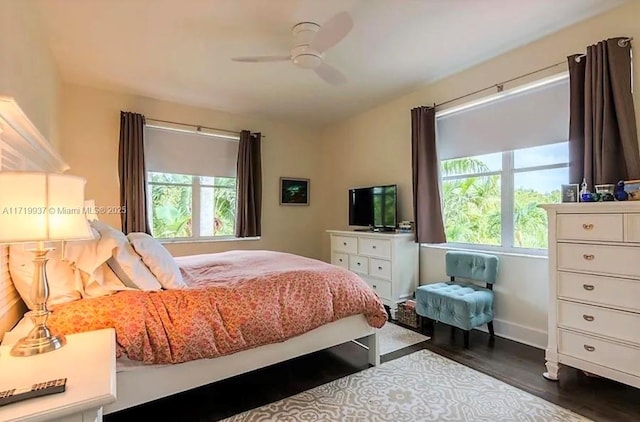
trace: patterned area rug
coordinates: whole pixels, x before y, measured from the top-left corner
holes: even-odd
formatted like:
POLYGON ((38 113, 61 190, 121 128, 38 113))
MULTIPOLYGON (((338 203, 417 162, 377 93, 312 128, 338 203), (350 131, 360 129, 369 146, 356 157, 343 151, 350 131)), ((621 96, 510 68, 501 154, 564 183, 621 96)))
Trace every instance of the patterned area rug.
POLYGON ((383 355, 430 339, 428 337, 395 324, 391 323, 386 323, 380 330, 378 333, 378 337, 380 350, 380 354, 383 355))
POLYGON ((501 421, 582 422, 590 420, 579 415, 455 362, 426 350, 422 350, 406 356, 337 380, 274 403, 240 414, 225 420, 229 422, 270 421, 359 421, 368 422, 381 421, 406 422, 423 421, 501 421))

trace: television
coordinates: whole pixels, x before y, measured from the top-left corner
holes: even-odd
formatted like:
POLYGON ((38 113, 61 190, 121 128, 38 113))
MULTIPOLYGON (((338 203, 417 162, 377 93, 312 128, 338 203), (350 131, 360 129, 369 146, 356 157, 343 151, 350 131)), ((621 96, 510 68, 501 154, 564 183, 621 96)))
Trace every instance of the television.
POLYGON ((349 225, 367 227, 372 230, 377 231, 388 231, 395 230, 397 223, 397 185, 383 185, 349 189, 349 225))

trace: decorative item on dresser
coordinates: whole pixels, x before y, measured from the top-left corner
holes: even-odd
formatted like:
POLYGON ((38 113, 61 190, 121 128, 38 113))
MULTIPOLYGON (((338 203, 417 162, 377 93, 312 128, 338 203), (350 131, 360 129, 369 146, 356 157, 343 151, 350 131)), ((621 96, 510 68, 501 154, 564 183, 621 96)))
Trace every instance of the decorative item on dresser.
POLYGON ((356 273, 376 291, 394 320, 397 305, 412 297, 418 285, 418 244, 414 242, 415 237, 414 233, 385 233, 342 231, 329 230, 331 242, 331 263, 348 269, 356 273))
POLYGON ((541 205, 548 212, 549 248, 549 315, 548 346, 546 352, 547 379, 558 380, 559 365, 563 364, 640 388, 640 288, 640 270, 638 266, 640 255, 640 203, 633 202, 595 203, 541 205))

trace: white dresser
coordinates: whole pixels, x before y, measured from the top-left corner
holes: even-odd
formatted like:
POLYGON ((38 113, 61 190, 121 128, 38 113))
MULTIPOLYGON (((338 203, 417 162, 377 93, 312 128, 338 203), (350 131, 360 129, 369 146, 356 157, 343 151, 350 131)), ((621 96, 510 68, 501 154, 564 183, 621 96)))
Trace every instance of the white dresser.
POLYGON ((391 316, 395 318, 396 304, 412 297, 418 285, 418 245, 415 241, 415 233, 386 233, 343 231, 330 230, 331 248, 331 263, 349 269, 357 274, 378 293, 384 304, 390 308, 391 316))
POLYGON ((557 204, 541 206, 547 210, 549 221, 549 327, 545 377, 552 380, 558 380, 559 363, 570 366, 640 388, 640 201, 557 204))

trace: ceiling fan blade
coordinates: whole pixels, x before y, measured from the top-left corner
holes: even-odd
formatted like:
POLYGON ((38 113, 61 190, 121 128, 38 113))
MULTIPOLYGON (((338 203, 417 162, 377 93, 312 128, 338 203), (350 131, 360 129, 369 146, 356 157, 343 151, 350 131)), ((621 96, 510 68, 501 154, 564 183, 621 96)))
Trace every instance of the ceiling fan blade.
POLYGON ((347 78, 337 69, 330 65, 324 62, 319 66, 313 69, 317 75, 326 82, 332 85, 342 85, 347 83, 347 78))
POLYGON ((350 15, 346 12, 340 12, 327 21, 319 30, 311 42, 310 47, 311 48, 319 52, 323 52, 337 44, 341 40, 350 32, 353 27, 353 21, 350 15))
POLYGON ((264 56, 242 57, 236 57, 232 58, 232 61, 241 62, 253 63, 268 62, 287 61, 292 59, 290 55, 281 55, 279 56, 264 56))

